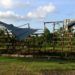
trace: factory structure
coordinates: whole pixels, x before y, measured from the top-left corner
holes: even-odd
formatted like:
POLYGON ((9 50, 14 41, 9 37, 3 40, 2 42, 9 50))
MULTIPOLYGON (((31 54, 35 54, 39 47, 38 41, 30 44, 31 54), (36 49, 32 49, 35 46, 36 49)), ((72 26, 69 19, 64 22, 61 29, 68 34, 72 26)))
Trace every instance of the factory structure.
MULTIPOLYGON (((20 54, 28 55, 32 54, 30 55, 45 55, 54 56, 52 55, 59 56, 64 56, 68 57, 71 56, 75 56, 75 20, 73 19, 66 19, 63 21, 56 21, 44 22, 43 27, 44 25, 43 32, 43 33, 39 32, 41 33, 35 33, 38 32, 39 29, 35 29, 30 27, 28 22, 27 26, 28 24, 28 28, 19 28, 22 26, 17 27, 11 24, 7 24, 3 22, 0 21, 0 48, 0 53, 4 53, 4 52, 8 53, 12 53, 12 52, 16 53, 16 52, 20 54), (38 46, 36 42, 37 38, 41 38, 39 37, 43 34, 47 25, 48 25, 53 28, 49 28, 50 31, 51 29, 51 34, 49 34, 53 37, 51 37, 52 41, 50 46, 47 47, 47 45, 45 45, 46 40, 45 42, 45 35, 42 39, 44 42, 40 42, 39 41, 38 46), (2 33, 4 33, 4 35, 1 34, 2 33), (4 40, 1 39, 5 38, 4 39, 4 40), (58 39, 57 37, 58 35, 58 39), (2 32, 3 31, 5 32, 2 32), (4 36, 6 37, 3 37, 4 36), (34 36, 36 37, 33 37, 34 36)), ((25 23, 24 25, 26 25, 25 23)))

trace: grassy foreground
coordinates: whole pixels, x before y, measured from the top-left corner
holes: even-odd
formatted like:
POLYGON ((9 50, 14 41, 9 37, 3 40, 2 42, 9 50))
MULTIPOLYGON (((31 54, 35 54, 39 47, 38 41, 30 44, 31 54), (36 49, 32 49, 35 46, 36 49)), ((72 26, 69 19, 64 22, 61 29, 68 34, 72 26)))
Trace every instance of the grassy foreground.
POLYGON ((18 58, 4 57, 0 57, 0 75, 43 75, 41 73, 46 70, 70 70, 75 69, 75 62, 73 61, 71 61, 67 60, 69 61, 65 60, 51 60, 41 59, 33 58, 35 59, 29 58, 18 58))

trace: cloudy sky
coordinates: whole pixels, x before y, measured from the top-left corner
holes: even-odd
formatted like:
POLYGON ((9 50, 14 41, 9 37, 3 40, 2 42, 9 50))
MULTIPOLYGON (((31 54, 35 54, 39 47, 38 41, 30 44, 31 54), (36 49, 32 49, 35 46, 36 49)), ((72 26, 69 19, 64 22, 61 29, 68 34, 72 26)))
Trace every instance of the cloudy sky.
POLYGON ((67 18, 71 19, 69 18, 75 18, 75 0, 0 0, 0 21, 2 21, 10 24, 11 23, 15 25, 16 26, 21 25, 26 23, 30 23, 32 27, 36 28, 39 27, 43 26, 43 22, 46 21, 62 20, 67 19, 65 18, 69 19, 67 18))

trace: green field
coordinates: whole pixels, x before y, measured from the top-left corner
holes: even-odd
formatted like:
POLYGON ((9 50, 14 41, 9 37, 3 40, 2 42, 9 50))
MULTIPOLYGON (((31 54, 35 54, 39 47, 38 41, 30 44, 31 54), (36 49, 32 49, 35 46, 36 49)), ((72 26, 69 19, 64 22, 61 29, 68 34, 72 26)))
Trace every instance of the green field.
POLYGON ((63 60, 51 60, 43 59, 33 58, 35 59, 31 58, 19 58, 5 57, 0 57, 0 75, 43 75, 41 74, 43 71, 50 70, 74 70, 75 68, 75 61, 63 60))

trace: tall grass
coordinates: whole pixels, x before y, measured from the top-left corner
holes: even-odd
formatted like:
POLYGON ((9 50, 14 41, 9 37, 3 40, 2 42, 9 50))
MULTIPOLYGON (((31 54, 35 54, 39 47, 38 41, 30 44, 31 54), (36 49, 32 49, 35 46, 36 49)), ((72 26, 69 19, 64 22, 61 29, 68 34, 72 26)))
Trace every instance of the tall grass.
POLYGON ((4 57, 0 57, 0 75, 45 75, 46 72, 50 72, 52 70, 60 70, 58 71, 62 70, 60 71, 67 70, 74 70, 75 68, 75 62, 71 61, 61 60, 50 60, 42 59, 34 58, 36 59, 30 58, 18 58, 4 57))

